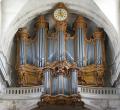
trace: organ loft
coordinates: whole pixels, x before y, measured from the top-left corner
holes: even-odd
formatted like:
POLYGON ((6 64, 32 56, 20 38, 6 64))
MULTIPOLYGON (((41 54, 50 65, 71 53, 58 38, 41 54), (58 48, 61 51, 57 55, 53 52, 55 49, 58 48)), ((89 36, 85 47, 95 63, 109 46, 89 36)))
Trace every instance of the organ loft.
MULTIPOLYGON (((31 36, 25 27, 18 30, 16 34, 17 44, 17 62, 16 67, 18 75, 18 82, 19 86, 27 86, 40 85, 44 85, 44 93, 40 103, 41 105, 43 102, 50 103, 55 103, 55 99, 56 100, 60 99, 58 95, 62 95, 62 97, 67 104, 70 100, 72 104, 72 99, 78 99, 81 97, 77 93, 77 85, 94 86, 104 86, 105 63, 106 65, 105 56, 104 32, 101 28, 97 27, 91 37, 87 37, 87 27, 88 25, 84 17, 78 14, 72 25, 72 30, 68 31, 69 11, 63 3, 58 3, 51 12, 52 18, 55 22, 53 30, 51 32, 49 25, 50 25, 45 18, 45 15, 40 15, 35 22, 33 29, 35 33, 35 37, 31 37, 31 36), (77 94, 74 97, 73 94, 77 94)), ((82 103, 80 100, 75 101, 82 105, 82 103)))

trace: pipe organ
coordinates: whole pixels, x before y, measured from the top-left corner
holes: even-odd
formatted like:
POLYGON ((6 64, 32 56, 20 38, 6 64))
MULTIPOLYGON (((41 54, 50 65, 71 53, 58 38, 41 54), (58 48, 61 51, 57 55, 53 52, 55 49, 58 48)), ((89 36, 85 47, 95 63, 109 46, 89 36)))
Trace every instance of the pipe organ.
MULTIPOLYGON (((88 36, 86 36, 87 30, 87 25, 86 21, 84 17, 80 16, 77 17, 73 24, 73 30, 74 35, 70 36, 72 35, 67 31, 68 27, 67 20, 59 21, 55 20, 54 32, 49 31, 49 24, 45 18, 45 16, 41 15, 38 19, 35 24, 35 34, 36 32, 34 39, 31 37, 26 28, 20 28, 16 34, 17 42, 17 63, 16 67, 18 74, 18 82, 20 86, 29 86, 43 84, 45 90, 45 94, 54 95, 61 94, 68 95, 73 94, 77 94, 77 87, 79 84, 81 85, 96 86, 104 86, 104 82, 105 60, 105 54, 104 39, 104 35, 103 31, 99 28, 96 29, 92 36, 88 39, 88 36)), ((59 12, 60 16, 64 16, 66 15, 62 15, 62 11, 59 12)))

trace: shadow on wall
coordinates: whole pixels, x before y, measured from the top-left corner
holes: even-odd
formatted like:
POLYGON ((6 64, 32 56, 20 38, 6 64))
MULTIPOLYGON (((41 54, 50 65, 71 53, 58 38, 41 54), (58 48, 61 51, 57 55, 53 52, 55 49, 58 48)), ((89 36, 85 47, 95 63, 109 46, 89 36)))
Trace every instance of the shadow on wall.
POLYGON ((18 81, 17 77, 17 73, 15 67, 16 69, 16 49, 17 51, 16 46, 16 39, 14 37, 14 40, 13 40, 10 52, 10 59, 12 72, 11 73, 11 77, 10 75, 11 79, 11 85, 9 86, 14 86, 14 87, 18 85, 17 82, 18 82, 17 79, 18 81))
POLYGON ((113 59, 113 54, 111 46, 111 42, 106 33, 104 33, 105 37, 105 43, 106 57, 106 67, 104 79, 105 81, 105 86, 110 87, 111 85, 111 80, 112 70, 111 72, 112 68, 114 68, 112 64, 111 66, 113 59))

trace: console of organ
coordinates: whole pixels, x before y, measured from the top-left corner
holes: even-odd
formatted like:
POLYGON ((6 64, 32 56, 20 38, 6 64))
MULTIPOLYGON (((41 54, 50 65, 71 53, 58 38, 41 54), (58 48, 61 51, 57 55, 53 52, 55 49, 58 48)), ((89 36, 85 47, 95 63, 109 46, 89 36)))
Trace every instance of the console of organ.
POLYGON ((30 38, 30 36, 26 29, 27 28, 20 28, 16 34, 17 38, 17 68, 19 79, 18 77, 20 86, 29 86, 43 84, 45 88, 45 93, 47 94, 51 94, 55 95, 60 94, 76 94, 77 92, 77 88, 78 84, 84 85, 97 86, 103 86, 104 84, 104 79, 103 81, 104 74, 105 56, 104 39, 104 35, 102 30, 98 28, 97 28, 93 34, 92 38, 88 40, 86 36, 87 29, 87 25, 85 20, 84 17, 78 17, 74 23, 74 29, 73 27, 74 36, 70 36, 70 35, 67 31, 67 23, 66 21, 58 22, 56 20, 55 28, 56 32, 49 32, 48 24, 44 17, 45 16, 40 16, 35 25, 36 35, 34 39, 30 38))

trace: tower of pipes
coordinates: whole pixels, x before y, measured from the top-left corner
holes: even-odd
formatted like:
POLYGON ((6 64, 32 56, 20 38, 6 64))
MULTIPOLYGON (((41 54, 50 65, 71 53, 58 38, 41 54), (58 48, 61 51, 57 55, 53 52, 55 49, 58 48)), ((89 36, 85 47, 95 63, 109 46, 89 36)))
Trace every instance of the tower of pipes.
POLYGON ((79 16, 75 22, 74 31, 75 29, 75 62, 76 62, 78 67, 81 67, 86 66, 86 55, 85 48, 86 44, 85 43, 86 35, 86 31, 87 25, 83 17, 81 16, 79 16))

